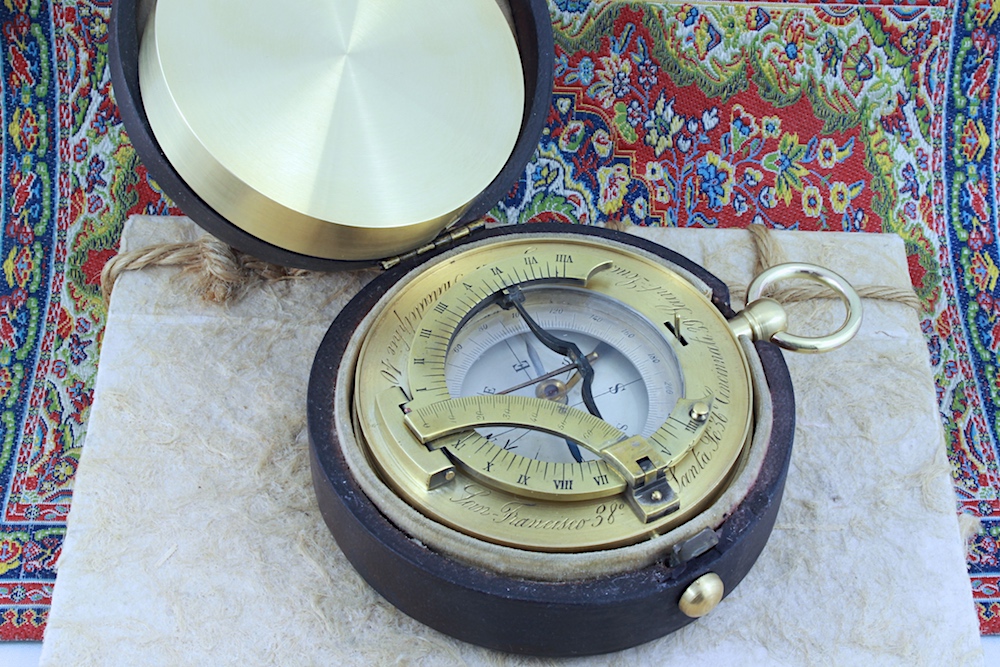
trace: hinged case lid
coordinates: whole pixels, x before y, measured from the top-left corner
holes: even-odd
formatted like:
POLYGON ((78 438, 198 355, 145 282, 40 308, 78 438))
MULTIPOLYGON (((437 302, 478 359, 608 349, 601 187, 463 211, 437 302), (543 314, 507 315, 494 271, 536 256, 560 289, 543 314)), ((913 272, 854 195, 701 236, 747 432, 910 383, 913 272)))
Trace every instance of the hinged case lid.
POLYGON ((112 19, 111 68, 117 101, 130 138, 149 174, 190 218, 229 245, 267 261, 291 267, 326 270, 369 264, 463 237, 516 183, 536 149, 551 100, 554 47, 545 0, 345 0, 337 3, 295 0, 292 7, 233 0, 232 6, 189 0, 115 0, 112 19))

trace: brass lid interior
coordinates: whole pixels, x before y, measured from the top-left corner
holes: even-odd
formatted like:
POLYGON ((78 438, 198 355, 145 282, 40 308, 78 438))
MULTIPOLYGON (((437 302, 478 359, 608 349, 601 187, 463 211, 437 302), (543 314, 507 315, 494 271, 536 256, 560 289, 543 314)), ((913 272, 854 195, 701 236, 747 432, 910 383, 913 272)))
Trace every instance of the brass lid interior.
POLYGON ((165 155, 192 190, 236 226, 273 245, 302 254, 332 259, 365 260, 401 253, 427 242, 455 220, 504 167, 519 136, 524 105, 524 83, 517 45, 507 18, 494 0, 285 0, 277 12, 272 0, 159 0, 148 20, 140 48, 140 88, 149 122, 165 155))

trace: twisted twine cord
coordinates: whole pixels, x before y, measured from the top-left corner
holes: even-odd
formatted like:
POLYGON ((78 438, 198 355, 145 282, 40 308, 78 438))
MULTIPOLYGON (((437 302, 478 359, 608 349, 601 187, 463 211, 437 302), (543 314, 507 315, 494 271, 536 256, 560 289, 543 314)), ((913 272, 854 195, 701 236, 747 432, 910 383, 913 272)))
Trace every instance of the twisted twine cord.
MULTIPOLYGON (((181 266, 182 273, 194 276, 194 291, 203 299, 210 302, 222 303, 237 299, 255 284, 297 279, 310 275, 310 270, 291 269, 263 261, 235 250, 211 235, 205 235, 193 242, 158 245, 122 253, 108 261, 101 273, 102 295, 106 304, 110 302, 110 297, 116 281, 125 272, 155 266, 181 266)), ((747 228, 751 235, 756 250, 755 275, 773 266, 786 262, 785 254, 768 228, 762 225, 751 225, 747 228)), ((862 286, 855 288, 862 298, 898 302, 919 311, 922 307, 913 289, 884 286, 862 286)), ((828 289, 820 285, 806 284, 801 286, 771 290, 769 296, 785 303, 800 302, 815 299, 838 298, 828 289)), ((734 286, 733 293, 742 296, 746 294, 746 286, 734 286)))
MULTIPOLYGON (((747 228, 753 240, 756 252, 754 275, 758 275, 765 270, 788 261, 785 255, 768 228, 763 225, 755 224, 747 228)), ((888 286, 855 286, 855 290, 863 298, 900 303, 917 311, 921 311, 921 303, 912 288, 900 288, 888 286)), ((767 290, 768 295, 782 303, 793 303, 819 299, 839 298, 830 289, 818 284, 808 283, 799 286, 767 290)), ((733 292, 744 298, 748 287, 743 286, 735 286, 733 292)))
POLYGON ((260 282, 268 283, 302 278, 310 274, 308 270, 292 269, 268 263, 237 251, 210 235, 204 235, 194 242, 158 245, 121 253, 106 263, 101 274, 102 296, 106 304, 110 304, 110 297, 117 279, 125 272, 154 267, 178 266, 182 268, 182 273, 194 276, 194 291, 203 299, 210 302, 223 303, 240 298, 247 289, 260 282))

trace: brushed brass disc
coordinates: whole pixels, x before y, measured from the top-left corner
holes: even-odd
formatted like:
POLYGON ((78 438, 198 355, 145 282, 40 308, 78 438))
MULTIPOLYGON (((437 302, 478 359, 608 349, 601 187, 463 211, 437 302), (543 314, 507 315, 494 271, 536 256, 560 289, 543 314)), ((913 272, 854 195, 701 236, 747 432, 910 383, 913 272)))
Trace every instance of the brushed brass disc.
POLYGON ((207 203, 240 228, 276 246, 307 255, 344 260, 372 259, 403 252, 428 241, 454 220, 503 168, 517 140, 523 111, 524 89, 520 58, 511 28, 496 0, 262 0, 159 0, 146 26, 140 50, 140 86, 148 120, 165 154, 188 185, 207 203))

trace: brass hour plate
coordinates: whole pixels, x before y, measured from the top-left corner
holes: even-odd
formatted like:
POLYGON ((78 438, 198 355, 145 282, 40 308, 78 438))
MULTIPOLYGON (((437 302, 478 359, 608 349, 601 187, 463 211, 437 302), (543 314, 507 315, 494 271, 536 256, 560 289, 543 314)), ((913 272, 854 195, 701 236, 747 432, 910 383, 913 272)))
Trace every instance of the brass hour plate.
MULTIPOLYGON (((694 286, 660 263, 622 247, 592 241, 584 237, 534 235, 476 244, 405 279, 405 285, 385 299, 365 336, 355 376, 355 407, 365 443, 382 477, 409 503, 433 519, 489 542, 542 551, 575 551, 610 548, 639 541, 683 523, 712 502, 725 487, 743 453, 751 423, 751 387, 746 359, 726 320, 694 286), (614 300, 658 326, 662 337, 674 351, 683 376, 683 394, 674 409, 647 438, 661 460, 669 462, 667 479, 679 497, 679 509, 650 523, 635 515, 623 492, 609 495, 608 489, 624 489, 622 479, 603 461, 550 465, 498 451, 507 472, 499 472, 498 458, 485 458, 481 436, 471 448, 464 430, 436 441, 432 422, 472 422, 495 423, 508 411, 512 422, 537 421, 539 431, 561 434, 568 413, 553 402, 527 397, 525 416, 513 415, 514 404, 505 399, 485 408, 467 398, 435 411, 427 406, 453 399, 442 374, 451 338, 470 319, 466 314, 484 296, 511 284, 533 280, 538 289, 568 283, 614 300), (379 399, 396 386, 412 399, 396 417, 409 433, 420 436, 427 422, 428 449, 446 452, 455 465, 455 477, 446 484, 427 488, 427 471, 414 466, 415 456, 405 450, 419 441, 380 424, 379 399)), ((593 417, 573 426, 584 430, 593 417)), ((585 443, 587 436, 578 432, 573 438, 585 443)))

